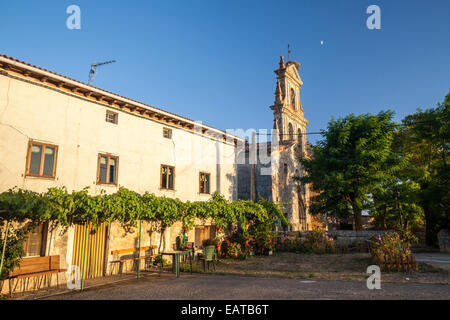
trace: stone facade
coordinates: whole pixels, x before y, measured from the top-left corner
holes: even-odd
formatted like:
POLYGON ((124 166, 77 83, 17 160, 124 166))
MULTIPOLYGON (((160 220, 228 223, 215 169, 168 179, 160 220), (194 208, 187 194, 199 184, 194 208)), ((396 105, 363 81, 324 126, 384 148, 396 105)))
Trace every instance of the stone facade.
POLYGON ((257 142, 255 138, 237 157, 238 187, 238 198, 248 200, 248 199, 257 200, 258 195, 275 202, 283 204, 282 209, 291 223, 290 230, 310 230, 312 225, 311 217, 308 212, 310 197, 309 187, 298 182, 293 178, 299 177, 304 173, 298 160, 301 157, 309 157, 306 145, 306 127, 308 123, 303 114, 303 108, 299 94, 303 83, 298 73, 300 66, 299 62, 289 61, 286 65, 282 56, 279 63, 279 69, 275 70, 277 77, 274 105, 270 107, 274 115, 274 123, 271 142, 257 142), (253 163, 250 159, 256 159, 253 163))
MULTIPOLYGON (((264 174, 264 169, 270 169, 270 164, 265 164, 257 163, 255 166, 255 173, 254 182, 255 194, 260 196, 268 200, 273 201, 272 185, 273 185, 272 175, 264 174)), ((245 200, 251 200, 251 186, 252 182, 251 171, 252 170, 251 165, 247 163, 248 164, 237 164, 238 184, 238 198, 245 200)))

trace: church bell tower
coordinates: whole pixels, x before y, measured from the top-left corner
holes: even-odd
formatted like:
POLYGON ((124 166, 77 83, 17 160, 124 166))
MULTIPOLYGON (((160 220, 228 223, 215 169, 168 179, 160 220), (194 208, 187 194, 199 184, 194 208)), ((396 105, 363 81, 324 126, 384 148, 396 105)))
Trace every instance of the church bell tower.
POLYGON ((302 154, 306 150, 304 148, 306 141, 306 127, 308 123, 303 114, 303 109, 300 97, 300 91, 303 83, 298 72, 300 67, 300 63, 293 61, 284 62, 283 56, 281 56, 278 69, 274 71, 277 76, 274 105, 270 107, 274 113, 274 129, 279 130, 279 138, 280 144, 294 141, 298 141, 302 154))

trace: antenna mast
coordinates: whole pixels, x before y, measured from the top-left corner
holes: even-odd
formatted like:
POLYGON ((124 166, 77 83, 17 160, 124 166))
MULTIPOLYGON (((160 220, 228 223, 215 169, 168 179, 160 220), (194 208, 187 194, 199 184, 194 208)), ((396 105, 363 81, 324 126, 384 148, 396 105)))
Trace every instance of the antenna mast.
POLYGON ((99 63, 95 63, 91 64, 91 68, 89 74, 89 85, 92 85, 92 82, 98 67, 103 65, 113 63, 117 61, 115 60, 110 60, 112 61, 108 61, 99 63))

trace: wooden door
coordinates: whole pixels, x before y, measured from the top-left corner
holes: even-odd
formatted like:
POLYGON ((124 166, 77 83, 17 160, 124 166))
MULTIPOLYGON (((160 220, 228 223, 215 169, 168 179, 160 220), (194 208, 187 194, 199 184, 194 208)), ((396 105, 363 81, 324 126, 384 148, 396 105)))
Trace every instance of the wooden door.
MULTIPOLYGON (((88 225, 87 236, 86 256, 85 261, 84 271, 86 279, 104 276, 105 268, 105 253, 106 249, 107 227, 105 223, 94 229, 91 224, 88 225)), ((83 271, 83 265, 86 234, 86 223, 81 224, 76 224, 75 227, 74 246, 73 251, 72 264, 78 266, 81 274, 83 271)))

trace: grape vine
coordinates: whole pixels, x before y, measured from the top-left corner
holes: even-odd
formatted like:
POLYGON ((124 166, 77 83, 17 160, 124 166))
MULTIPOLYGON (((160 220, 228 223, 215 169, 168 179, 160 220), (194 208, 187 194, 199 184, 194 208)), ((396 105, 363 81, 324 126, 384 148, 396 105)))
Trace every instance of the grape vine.
POLYGON ((98 195, 89 195, 89 188, 70 192, 64 187, 54 187, 43 193, 37 193, 32 191, 14 188, 0 194, 0 220, 15 221, 21 222, 26 220, 30 220, 38 223, 46 221, 58 222, 64 226, 69 226, 78 221, 83 221, 87 219, 97 226, 105 222, 109 224, 114 221, 135 226, 140 220, 160 222, 163 227, 169 227, 178 221, 182 222, 187 231, 194 226, 197 219, 205 220, 212 219, 218 227, 227 227, 238 222, 244 230, 250 224, 272 224, 277 220, 285 225, 289 224, 278 205, 261 198, 258 202, 241 200, 229 201, 218 193, 214 193, 208 201, 183 201, 163 196, 157 196, 147 192, 142 195, 123 187, 113 194, 107 194, 103 191, 98 195))

